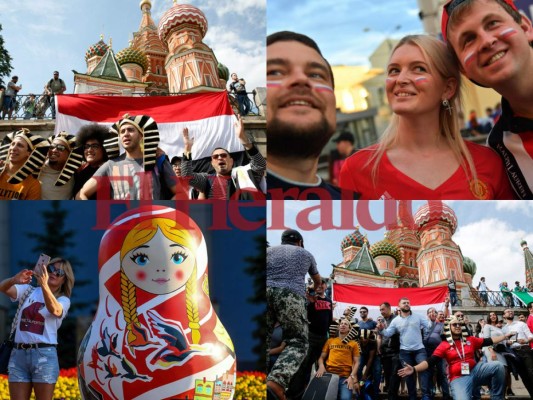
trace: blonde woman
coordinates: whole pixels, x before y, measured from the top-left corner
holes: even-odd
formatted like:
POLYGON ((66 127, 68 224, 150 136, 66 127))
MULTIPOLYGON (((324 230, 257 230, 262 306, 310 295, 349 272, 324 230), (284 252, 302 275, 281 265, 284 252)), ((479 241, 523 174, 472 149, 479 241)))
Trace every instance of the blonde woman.
POLYGON ((496 153, 487 147, 464 141, 461 137, 456 105, 460 103, 460 74, 458 65, 443 43, 437 39, 426 35, 411 35, 403 38, 394 48, 387 68, 386 89, 388 100, 394 114, 390 124, 383 134, 378 144, 362 149, 347 159, 340 173, 340 187, 358 192, 362 199, 513 199, 514 195, 505 174, 504 166, 496 153))
POLYGON ((12 351, 8 367, 9 373, 9 383, 10 399, 15 400, 29 400, 33 389, 37 400, 51 400, 59 373, 59 366, 56 349, 57 345, 57 332, 70 307, 70 298, 74 284, 74 276, 71 264, 67 260, 60 258, 54 258, 46 265, 40 265, 36 267, 35 271, 24 269, 12 277, 4 280, 0 283, 0 291, 6 294, 15 302, 25 298, 20 310, 16 324, 15 345, 12 351), (39 286, 33 289, 30 284, 34 275, 39 286), (31 292, 26 293, 31 286, 31 292))

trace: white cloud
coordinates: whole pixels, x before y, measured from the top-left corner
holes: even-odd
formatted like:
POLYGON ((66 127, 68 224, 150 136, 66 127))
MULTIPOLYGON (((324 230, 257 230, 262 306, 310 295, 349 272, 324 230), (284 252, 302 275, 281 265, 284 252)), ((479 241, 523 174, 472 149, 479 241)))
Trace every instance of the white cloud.
POLYGON ((511 200, 507 201, 496 201, 496 210, 501 211, 510 211, 524 214, 528 216, 533 216, 533 202, 527 201, 520 201, 511 200))
MULTIPOLYGON (((512 228, 506 221, 495 218, 481 220, 467 225, 460 226, 452 239, 461 247, 462 255, 471 258, 477 264, 477 272, 474 278, 474 287, 481 276, 485 276, 488 287, 492 290, 499 291, 499 284, 503 281, 507 281, 512 288, 516 280, 520 281, 523 286, 525 282, 525 268, 523 252, 520 246, 521 239, 527 239, 527 234, 524 230, 512 228)), ((528 239, 533 242, 533 235, 528 239)))

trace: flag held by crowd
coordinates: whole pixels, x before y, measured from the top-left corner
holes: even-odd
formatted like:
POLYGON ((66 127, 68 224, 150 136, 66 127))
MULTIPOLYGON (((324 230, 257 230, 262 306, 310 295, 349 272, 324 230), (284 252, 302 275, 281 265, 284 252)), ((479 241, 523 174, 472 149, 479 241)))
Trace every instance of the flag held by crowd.
POLYGON ((84 124, 97 123, 110 126, 121 118, 127 113, 131 115, 150 115, 157 123, 160 135, 160 146, 169 157, 183 154, 184 146, 182 131, 184 127, 188 127, 190 136, 194 141, 192 152, 192 159, 196 161, 208 160, 213 150, 217 147, 222 147, 233 153, 239 153, 245 151, 235 133, 234 124, 236 120, 228 100, 226 91, 206 93, 181 95, 177 96, 158 96, 136 97, 81 95, 65 95, 57 96, 57 111, 55 132, 66 131, 75 135, 84 124))
POLYGON ((350 306, 355 306, 359 310, 361 306, 366 306, 369 311, 369 317, 375 320, 380 315, 379 306, 384 302, 390 303, 393 311, 394 311, 400 299, 404 297, 409 298, 412 312, 425 316, 428 308, 434 307, 438 310, 444 310, 444 303, 448 294, 448 290, 447 286, 428 287, 420 288, 386 288, 362 286, 358 286, 334 283, 332 299, 336 304, 334 311, 334 317, 339 318, 343 316, 343 311, 350 306))

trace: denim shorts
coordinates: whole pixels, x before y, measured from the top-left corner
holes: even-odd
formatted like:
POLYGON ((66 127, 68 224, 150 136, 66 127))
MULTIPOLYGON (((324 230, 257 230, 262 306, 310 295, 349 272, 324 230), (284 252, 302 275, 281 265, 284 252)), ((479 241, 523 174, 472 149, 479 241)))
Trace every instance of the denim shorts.
POLYGON ((21 349, 13 349, 10 358, 8 366, 8 382, 29 382, 55 384, 59 375, 59 366, 56 347, 45 347, 43 348, 32 348, 27 350, 21 349))

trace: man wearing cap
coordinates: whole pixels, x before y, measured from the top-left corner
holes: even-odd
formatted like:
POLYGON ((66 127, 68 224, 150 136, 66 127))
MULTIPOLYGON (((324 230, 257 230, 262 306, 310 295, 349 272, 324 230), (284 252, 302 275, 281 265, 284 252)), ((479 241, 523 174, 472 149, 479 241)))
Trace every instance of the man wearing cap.
POLYGON ((336 143, 336 150, 333 150, 330 154, 329 164, 330 170, 330 180, 333 185, 338 185, 338 178, 342 167, 347 157, 348 157, 356 152, 354 145, 354 137, 352 133, 348 131, 343 131, 332 141, 336 143))
POLYGON ((66 86, 63 80, 59 78, 59 72, 54 70, 53 74, 53 78, 46 84, 45 89, 45 93, 49 96, 52 114, 52 118, 55 119, 56 114, 55 105, 55 96, 59 94, 63 94, 66 90, 66 86))
POLYGON ((41 200, 41 186, 38 180, 32 176, 33 167, 43 163, 48 145, 47 141, 38 135, 32 134, 26 129, 25 129, 6 135, 0 148, 0 158, 2 159, 3 167, 0 173, 0 200, 41 200), (32 162, 28 163, 29 158, 32 158, 32 162))
POLYGON ((333 301, 325 295, 327 284, 326 280, 322 278, 320 284, 315 290, 313 295, 309 294, 309 289, 306 293, 307 301, 308 336, 308 343, 309 345, 307 353, 299 369, 291 381, 287 394, 292 400, 300 399, 310 378, 313 365, 317 362, 321 354, 324 345, 328 338, 328 334, 329 328, 333 321, 333 301))
POLYGON ((238 116, 235 125, 236 135, 250 157, 250 164, 243 166, 234 166, 234 161, 229 152, 223 148, 215 148, 211 155, 211 165, 215 171, 215 174, 197 173, 193 172, 191 153, 194 139, 190 137, 188 128, 183 128, 183 136, 185 147, 181 168, 182 176, 189 179, 189 184, 210 199, 218 199, 222 200, 237 199, 245 200, 259 198, 264 198, 265 187, 261 187, 266 167, 266 161, 259 151, 247 137, 241 115, 238 116))
POLYGON ((482 362, 476 363, 475 352, 483 347, 492 345, 500 342, 511 336, 510 334, 484 339, 468 335, 463 320, 453 317, 445 323, 443 330, 447 340, 441 342, 427 361, 423 361, 414 366, 407 364, 399 371, 399 375, 403 377, 409 376, 415 372, 421 372, 435 365, 438 361, 443 359, 447 361, 449 368, 449 377, 451 394, 454 400, 480 398, 480 390, 482 385, 491 385, 491 400, 504 400, 505 369, 502 363, 496 362, 486 363, 482 362))
POLYGON ((81 164, 81 154, 79 160, 75 157, 70 158, 75 146, 76 138, 66 132, 61 132, 51 138, 51 144, 48 150, 48 155, 46 161, 39 174, 38 179, 41 184, 42 200, 66 200, 71 199, 73 195, 74 181, 73 176, 74 172, 81 164))
POLYGON ((84 200, 97 193, 97 199, 134 200, 161 200, 161 189, 164 184, 172 193, 176 194, 176 189, 179 189, 179 195, 186 200, 186 193, 176 185, 176 177, 166 157, 162 156, 156 162, 156 152, 159 141, 159 133, 156 122, 148 115, 131 116, 127 114, 110 129, 117 133, 125 153, 104 163, 85 184, 80 191, 77 198, 84 200))
POLYGON ((267 378, 267 399, 286 399, 285 393, 292 377, 297 371, 306 354, 308 346, 308 326, 305 305, 305 277, 308 272, 314 283, 315 291, 322 283, 315 259, 311 253, 304 249, 303 238, 299 232, 291 228, 283 232, 280 245, 267 248, 267 349, 269 345, 270 337, 276 320, 281 324, 286 347, 279 356, 267 378))

